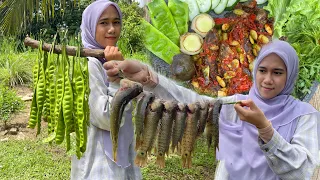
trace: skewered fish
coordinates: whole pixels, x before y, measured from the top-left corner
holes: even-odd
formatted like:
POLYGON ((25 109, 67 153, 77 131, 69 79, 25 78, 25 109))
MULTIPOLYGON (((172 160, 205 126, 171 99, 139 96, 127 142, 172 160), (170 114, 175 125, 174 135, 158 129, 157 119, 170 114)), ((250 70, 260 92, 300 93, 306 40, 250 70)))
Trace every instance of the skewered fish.
POLYGON ((152 149, 157 130, 159 120, 161 119, 163 109, 163 105, 160 99, 156 99, 149 105, 148 105, 145 119, 144 128, 142 134, 143 140, 142 138, 141 144, 138 150, 135 161, 135 164, 141 167, 145 166, 147 162, 147 156, 148 154, 151 150, 152 149))
POLYGON ((112 110, 110 116, 110 130, 112 142, 112 146, 113 154, 114 161, 117 161, 118 135, 119 131, 122 117, 125 107, 129 102, 130 101, 137 96, 143 91, 142 85, 139 83, 134 82, 127 79, 121 79, 120 83, 120 87, 112 100, 111 105, 112 110))
POLYGON ((160 120, 158 137, 157 142, 156 151, 157 149, 157 158, 156 162, 162 169, 165 165, 165 154, 169 155, 168 154, 171 137, 172 131, 173 118, 174 119, 177 105, 175 102, 171 101, 167 101, 163 103, 164 105, 164 110, 162 115, 162 119, 160 120))
POLYGON ((136 144, 135 149, 138 150, 141 144, 141 137, 143 129, 144 121, 145 119, 147 106, 154 100, 155 96, 152 92, 145 92, 142 97, 138 100, 136 108, 135 121, 135 126, 136 144))

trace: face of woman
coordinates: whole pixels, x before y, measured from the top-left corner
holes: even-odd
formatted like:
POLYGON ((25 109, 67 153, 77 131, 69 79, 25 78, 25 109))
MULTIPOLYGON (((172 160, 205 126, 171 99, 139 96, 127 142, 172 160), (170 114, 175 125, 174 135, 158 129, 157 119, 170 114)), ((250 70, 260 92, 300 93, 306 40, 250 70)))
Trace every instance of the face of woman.
POLYGON ((121 22, 117 9, 113 6, 111 5, 105 9, 101 15, 99 19, 97 24, 95 38, 98 43, 102 46, 104 47, 109 46, 116 46, 117 41, 120 35, 121 29, 121 22))
POLYGON ((284 89, 286 82, 287 74, 287 70, 285 65, 282 59, 276 54, 272 53, 264 58, 259 65, 256 74, 256 84, 259 92, 262 98, 266 99, 270 99, 276 96, 284 89))

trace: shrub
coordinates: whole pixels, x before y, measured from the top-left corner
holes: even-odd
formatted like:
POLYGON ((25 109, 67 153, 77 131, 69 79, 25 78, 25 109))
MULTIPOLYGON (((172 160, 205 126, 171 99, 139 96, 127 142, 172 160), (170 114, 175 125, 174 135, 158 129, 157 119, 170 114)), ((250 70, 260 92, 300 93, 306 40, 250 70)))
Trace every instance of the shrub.
POLYGON ((4 123, 5 127, 9 120, 12 114, 20 110, 24 105, 22 100, 18 97, 17 98, 16 92, 7 87, 2 84, 0 84, 0 121, 4 123))
POLYGON ((23 84, 28 83, 32 81, 32 68, 34 60, 37 57, 35 53, 30 51, 26 51, 20 54, 17 50, 17 44, 13 42, 11 38, 4 38, 4 39, 0 44, 0 81, 11 87, 21 84, 23 84))
POLYGON ((118 42, 118 46, 123 54, 126 56, 135 53, 139 52, 143 52, 145 48, 142 41, 144 32, 140 25, 139 27, 140 22, 143 17, 143 9, 138 6, 138 3, 135 2, 130 4, 122 1, 119 1, 119 6, 123 14, 123 25, 121 35, 118 42))

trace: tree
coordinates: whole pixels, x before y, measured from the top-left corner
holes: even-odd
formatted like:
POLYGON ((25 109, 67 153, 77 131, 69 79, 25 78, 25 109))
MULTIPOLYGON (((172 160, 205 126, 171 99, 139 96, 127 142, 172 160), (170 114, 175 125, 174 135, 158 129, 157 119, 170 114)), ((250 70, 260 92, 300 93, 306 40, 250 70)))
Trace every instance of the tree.
MULTIPOLYGON (((6 1, 1 0, 2 2, 0 6, 0 17, 4 17, 0 19, 0 30, 6 35, 16 35, 20 33, 27 30, 27 25, 31 23, 34 18, 38 20, 43 19, 41 20, 47 21, 50 17, 54 17, 57 6, 58 3, 58 8, 62 13, 66 7, 66 0, 4 0, 6 1)), ((80 2, 84 0, 68 0, 73 2, 75 4, 80 2)))

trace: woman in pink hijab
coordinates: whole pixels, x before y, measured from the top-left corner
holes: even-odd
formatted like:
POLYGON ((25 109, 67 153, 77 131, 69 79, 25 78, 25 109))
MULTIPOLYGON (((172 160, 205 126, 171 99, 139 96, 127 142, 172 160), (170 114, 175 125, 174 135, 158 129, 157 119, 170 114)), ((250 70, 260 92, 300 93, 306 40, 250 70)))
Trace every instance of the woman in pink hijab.
POLYGON ((98 0, 89 5, 83 12, 81 28, 82 43, 85 48, 96 49, 104 49, 105 58, 99 59, 92 57, 88 57, 89 80, 90 92, 89 98, 90 116, 90 124, 88 127, 88 135, 86 151, 80 159, 74 156, 72 159, 71 179, 78 180, 89 179, 87 180, 104 179, 114 179, 125 180, 130 179, 135 180, 142 179, 140 168, 134 165, 134 161, 135 155, 134 146, 132 118, 132 106, 128 104, 124 111, 122 121, 122 125, 119 131, 117 158, 117 162, 113 162, 112 151, 112 144, 110 136, 110 110, 111 112, 110 104, 112 98, 118 87, 107 81, 107 75, 105 70, 102 65, 108 60, 122 60, 124 59, 116 44, 120 35, 122 24, 122 14, 117 4, 107 0, 98 0))
MULTIPOLYGON (((220 161, 216 171, 216 175, 211 179, 220 180, 276 180, 280 179, 303 180, 310 179, 315 168, 319 161, 319 130, 320 113, 309 104, 300 101, 291 96, 299 70, 298 66, 299 62, 297 54, 293 47, 287 42, 278 40, 274 40, 262 48, 255 62, 253 73, 253 79, 254 83, 248 95, 243 95, 237 94, 232 96, 220 98, 223 103, 241 101, 238 105, 223 105, 221 110, 219 122, 219 149, 216 156, 220 161)), ((177 83, 158 74, 137 61, 124 61, 116 65, 111 61, 104 64, 110 81, 116 81, 118 69, 121 69, 126 77, 132 80, 144 83, 145 89, 153 92, 159 97, 166 99, 174 99, 181 102, 188 103, 207 100, 215 101, 217 100, 206 96, 199 95, 191 90, 178 86, 177 83)))

